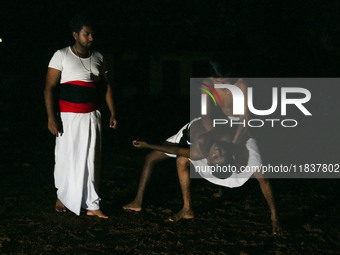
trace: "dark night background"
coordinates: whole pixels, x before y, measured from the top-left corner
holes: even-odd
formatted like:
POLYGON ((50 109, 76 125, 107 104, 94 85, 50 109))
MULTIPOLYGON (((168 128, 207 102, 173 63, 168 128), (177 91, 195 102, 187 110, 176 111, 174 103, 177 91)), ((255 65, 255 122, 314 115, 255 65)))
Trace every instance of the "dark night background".
MULTIPOLYGON (((273 180, 281 220, 288 233, 286 237, 277 239, 270 236, 269 213, 256 182, 252 180, 241 188, 226 191, 221 201, 210 200, 215 188, 205 181, 193 180, 194 208, 198 219, 173 226, 163 222, 165 218, 180 209, 181 199, 174 162, 161 165, 164 171, 156 171, 145 198, 145 211, 139 215, 122 212, 121 206, 133 198, 146 151, 136 151, 130 146, 132 138, 141 137, 159 143, 177 131, 189 118, 189 79, 183 79, 181 66, 187 68, 184 77, 206 77, 207 59, 212 52, 226 52, 232 69, 241 77, 338 77, 340 60, 339 21, 339 1, 181 1, 58 1, 3 1, 0 5, 0 135, 0 253, 7 254, 98 254, 119 254, 123 253, 156 254, 182 253, 195 254, 265 254, 337 254, 340 245, 338 179, 308 180, 273 180), (91 13, 97 22, 95 48, 106 56, 109 62, 111 79, 114 90, 119 126, 117 131, 110 131, 106 125, 108 111, 103 110, 103 171, 102 186, 103 210, 112 217, 106 222, 71 215, 55 215, 54 210, 53 157, 54 139, 48 132, 43 96, 44 81, 48 63, 54 51, 74 43, 67 23, 78 12, 91 13), (259 224, 243 221, 250 216, 259 224), (157 70, 162 70, 162 78, 157 76, 157 70), (214 232, 219 238, 212 238, 214 232)), ((257 132, 264 160, 273 163, 339 163, 339 85, 322 84, 311 88, 312 99, 308 106, 313 115, 309 119, 299 115, 294 117, 301 120, 301 126, 294 129, 262 129, 257 132)))

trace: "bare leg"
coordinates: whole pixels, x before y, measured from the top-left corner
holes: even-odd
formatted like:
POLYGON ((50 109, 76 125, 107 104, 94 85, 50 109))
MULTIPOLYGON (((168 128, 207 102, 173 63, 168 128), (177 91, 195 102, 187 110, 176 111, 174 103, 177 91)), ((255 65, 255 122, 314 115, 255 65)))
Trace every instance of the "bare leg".
POLYGON ((57 198, 55 206, 55 210, 60 213, 65 213, 67 211, 66 208, 62 202, 57 198))
POLYGON ((167 155, 162 152, 157 151, 153 151, 147 155, 146 158, 142 172, 140 179, 138 190, 135 198, 132 202, 122 207, 124 208, 122 209, 135 211, 137 212, 142 210, 142 207, 141 207, 143 199, 144 192, 153 170, 155 164, 159 162, 169 158, 167 155))
POLYGON ((257 179, 259 182, 261 189, 262 192, 266 200, 271 212, 272 230, 272 234, 275 235, 282 235, 282 230, 280 226, 276 209, 276 206, 272 190, 271 185, 268 179, 265 179, 260 172, 255 172, 254 174, 257 179))
POLYGON ((180 185, 181 187, 183 199, 183 208, 177 213, 170 218, 169 217, 169 221, 173 222, 182 219, 190 219, 194 218, 194 214, 192 210, 192 206, 190 190, 190 170, 189 172, 190 163, 189 159, 184 157, 178 156, 177 159, 177 167, 180 185))
POLYGON ((100 218, 107 219, 108 219, 108 216, 104 215, 101 210, 88 210, 87 213, 88 216, 96 216, 100 218))

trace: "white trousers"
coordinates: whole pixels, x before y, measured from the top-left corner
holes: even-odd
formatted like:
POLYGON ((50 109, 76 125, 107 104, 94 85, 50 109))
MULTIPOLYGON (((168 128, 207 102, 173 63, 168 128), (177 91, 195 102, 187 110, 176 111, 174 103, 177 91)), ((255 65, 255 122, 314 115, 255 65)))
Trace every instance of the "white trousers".
POLYGON ((97 187, 96 182, 99 173, 101 161, 101 115, 99 111, 95 111, 88 113, 61 113, 61 117, 63 128, 63 135, 56 138, 55 155, 55 167, 54 171, 55 185, 57 189, 57 197, 68 209, 79 216, 81 208, 89 210, 95 210, 99 209, 99 203, 100 199, 97 193, 97 187))

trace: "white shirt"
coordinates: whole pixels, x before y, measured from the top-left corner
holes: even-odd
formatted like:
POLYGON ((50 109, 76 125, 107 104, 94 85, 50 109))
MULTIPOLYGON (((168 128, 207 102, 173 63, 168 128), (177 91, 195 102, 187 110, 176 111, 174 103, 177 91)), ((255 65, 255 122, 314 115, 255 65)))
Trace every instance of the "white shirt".
POLYGON ((73 81, 96 82, 96 79, 98 79, 99 75, 107 72, 107 68, 105 63, 103 59, 103 55, 100 53, 95 51, 91 51, 91 56, 86 58, 80 58, 72 52, 71 48, 70 46, 59 50, 55 52, 52 58, 49 63, 48 67, 56 69, 61 71, 61 84, 73 81), (91 79, 91 73, 93 74, 91 79))

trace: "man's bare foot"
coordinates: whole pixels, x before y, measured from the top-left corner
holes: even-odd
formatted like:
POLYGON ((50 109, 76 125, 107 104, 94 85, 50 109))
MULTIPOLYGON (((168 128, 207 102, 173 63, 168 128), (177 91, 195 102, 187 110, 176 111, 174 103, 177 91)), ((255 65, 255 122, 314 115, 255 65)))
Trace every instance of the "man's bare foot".
POLYGON ((88 216, 96 216, 100 218, 107 219, 108 219, 108 216, 104 215, 101 210, 88 210, 87 213, 88 216))
POLYGON ((67 211, 66 208, 61 201, 57 198, 55 206, 55 210, 60 213, 65 213, 67 211))
POLYGON ((192 210, 188 210, 182 209, 182 210, 175 214, 167 220, 171 221, 169 222, 174 222, 178 221, 182 219, 193 219, 194 217, 194 212, 192 210))
POLYGON ((124 208, 122 209, 136 212, 140 212, 142 209, 140 205, 141 204, 138 204, 134 202, 128 204, 122 207, 124 208))
POLYGON ((273 222, 272 220, 272 234, 274 235, 281 236, 283 235, 283 231, 278 220, 274 220, 273 222))

